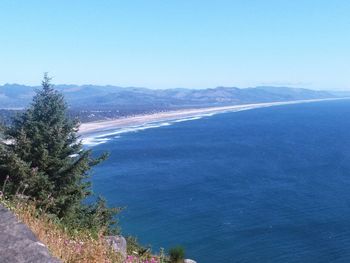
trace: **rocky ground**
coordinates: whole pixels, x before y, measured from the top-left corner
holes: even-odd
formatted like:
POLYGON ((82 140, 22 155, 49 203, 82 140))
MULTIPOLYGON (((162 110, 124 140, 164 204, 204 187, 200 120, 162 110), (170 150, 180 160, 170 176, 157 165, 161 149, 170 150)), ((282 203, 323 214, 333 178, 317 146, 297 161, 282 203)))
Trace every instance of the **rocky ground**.
POLYGON ((22 223, 18 221, 16 217, 7 209, 0 205, 0 247, 1 263, 6 263, 59 263, 60 261, 52 257, 49 252, 45 245, 38 241, 38 240, 28 227, 22 223))

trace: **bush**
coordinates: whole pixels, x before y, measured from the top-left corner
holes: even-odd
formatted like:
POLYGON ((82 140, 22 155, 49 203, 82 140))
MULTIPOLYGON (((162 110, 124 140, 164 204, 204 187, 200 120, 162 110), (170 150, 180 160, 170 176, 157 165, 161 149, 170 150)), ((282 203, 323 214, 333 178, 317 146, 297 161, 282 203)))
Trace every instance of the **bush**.
POLYGON ((183 247, 179 246, 177 246, 175 247, 170 249, 169 252, 170 259, 171 263, 178 263, 183 262, 185 256, 185 252, 183 247))

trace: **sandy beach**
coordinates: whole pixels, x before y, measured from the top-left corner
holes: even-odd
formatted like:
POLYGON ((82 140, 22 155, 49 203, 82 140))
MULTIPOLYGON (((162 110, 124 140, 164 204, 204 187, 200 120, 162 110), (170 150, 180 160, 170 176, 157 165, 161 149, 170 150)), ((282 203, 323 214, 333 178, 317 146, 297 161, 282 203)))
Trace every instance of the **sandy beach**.
POLYGON ((173 111, 162 112, 151 114, 140 115, 121 118, 116 119, 112 120, 91 122, 86 123, 82 123, 79 129, 79 134, 85 136, 83 135, 91 134, 97 132, 106 131, 114 129, 123 128, 134 126, 143 125, 149 123, 170 120, 174 120, 184 118, 189 118, 199 116, 221 113, 231 111, 239 111, 257 108, 284 105, 313 102, 331 100, 336 100, 340 98, 332 98, 330 99, 323 99, 301 100, 294 101, 274 102, 265 103, 245 104, 227 106, 213 107, 190 109, 177 110, 173 111))

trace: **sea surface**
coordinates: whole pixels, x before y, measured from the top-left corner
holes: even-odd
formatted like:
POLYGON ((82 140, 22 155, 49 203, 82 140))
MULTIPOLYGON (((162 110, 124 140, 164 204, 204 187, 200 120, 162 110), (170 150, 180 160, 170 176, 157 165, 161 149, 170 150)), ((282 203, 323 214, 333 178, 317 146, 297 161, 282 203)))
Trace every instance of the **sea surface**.
POLYGON ((109 205, 127 207, 118 217, 123 233, 136 236, 143 245, 151 244, 154 251, 158 251, 160 247, 168 248, 179 244, 185 247, 187 257, 194 259, 199 263, 234 262, 350 262, 350 100, 343 100, 268 107, 160 123, 114 131, 96 136, 96 140, 87 145, 97 154, 106 151, 110 153, 109 159, 94 169, 93 190, 107 198, 109 205))

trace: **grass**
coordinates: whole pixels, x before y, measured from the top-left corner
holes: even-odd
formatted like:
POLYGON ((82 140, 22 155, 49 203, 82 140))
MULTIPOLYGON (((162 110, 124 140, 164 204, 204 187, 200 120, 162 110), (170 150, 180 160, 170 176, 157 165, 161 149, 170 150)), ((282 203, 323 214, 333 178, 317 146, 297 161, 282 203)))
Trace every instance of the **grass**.
POLYGON ((105 242, 104 237, 100 234, 95 236, 88 232, 74 231, 69 230, 62 225, 53 217, 37 210, 33 204, 27 201, 17 200, 8 200, 2 199, 0 202, 14 213, 18 218, 21 221, 28 226, 41 242, 47 246, 53 256, 60 259, 64 262, 85 263, 102 263, 119 263, 123 262, 122 258, 119 254, 114 252, 109 245, 105 242))
POLYGON ((54 215, 47 214, 44 210, 37 209, 34 202, 28 200, 21 195, 10 198, 6 198, 0 190, 0 203, 13 212, 20 221, 27 225, 40 241, 47 246, 51 254, 55 257, 66 263, 159 263, 180 262, 171 260, 162 249, 159 256, 152 255, 150 249, 146 249, 140 246, 135 238, 127 237, 128 251, 127 259, 123 259, 121 255, 115 252, 105 240, 102 230, 98 233, 87 230, 83 231, 73 230, 64 226, 54 215))

